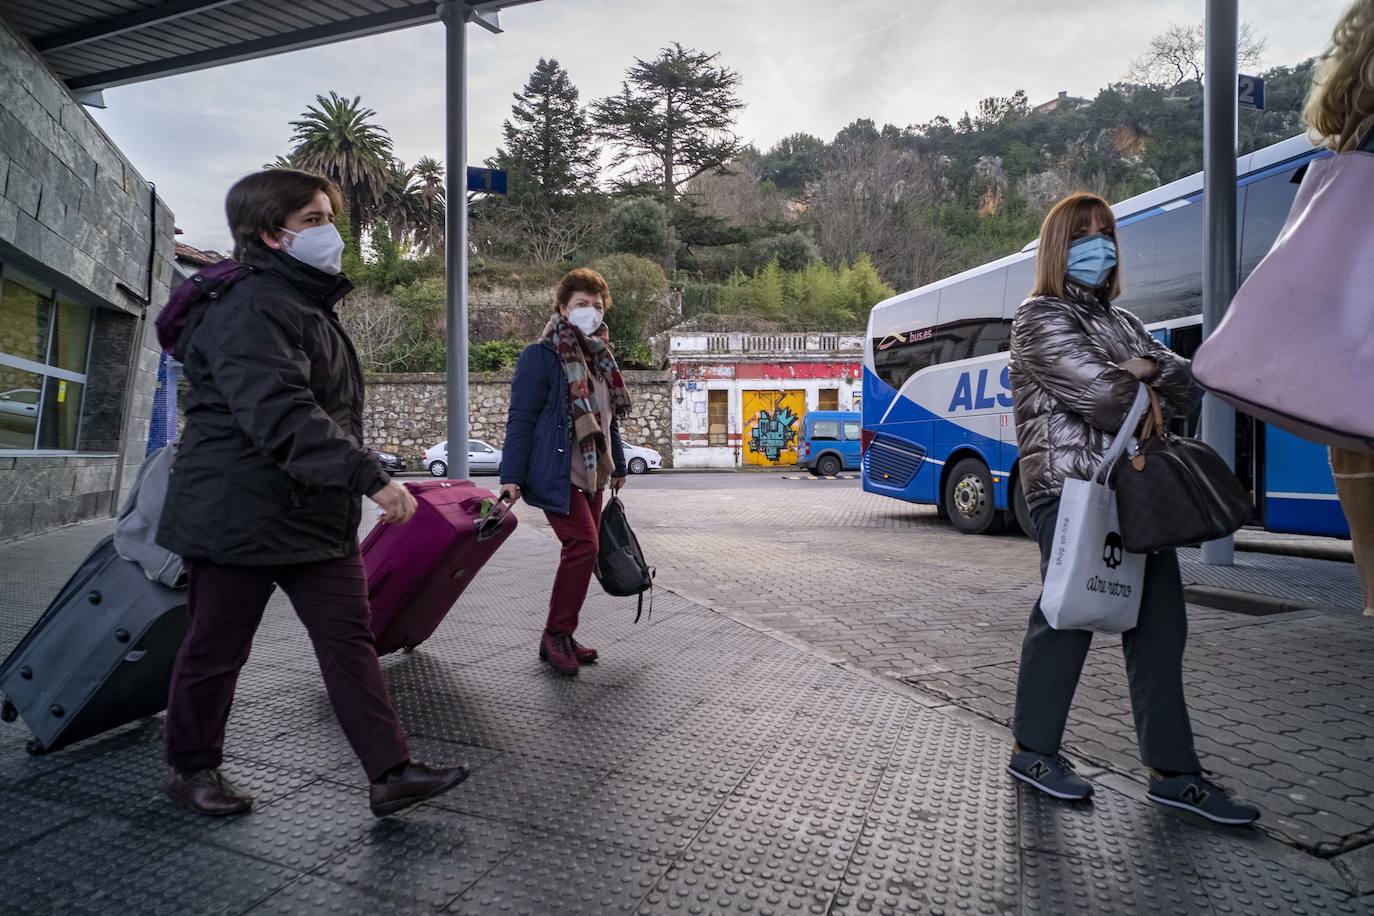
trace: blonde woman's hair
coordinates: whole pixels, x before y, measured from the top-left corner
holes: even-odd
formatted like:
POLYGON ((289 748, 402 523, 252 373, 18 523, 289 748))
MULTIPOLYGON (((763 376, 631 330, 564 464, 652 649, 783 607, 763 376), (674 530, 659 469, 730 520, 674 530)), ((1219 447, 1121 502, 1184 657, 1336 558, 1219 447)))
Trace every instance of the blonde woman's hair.
MULTIPOLYGON (((1042 224, 1036 258, 1035 284, 1031 295, 1064 298, 1070 244, 1078 234, 1090 227, 1096 216, 1102 225, 1102 231, 1116 240, 1116 221, 1109 204, 1099 196, 1084 192, 1078 192, 1065 197, 1050 210, 1042 224)), ((1118 250, 1118 264, 1109 275, 1109 298, 1115 300, 1121 293, 1120 270, 1120 254, 1118 250)))
POLYGON ((1312 138, 1338 152, 1355 149, 1374 126, 1374 0, 1356 0, 1334 27, 1331 44, 1318 63, 1312 87, 1303 114, 1312 138))

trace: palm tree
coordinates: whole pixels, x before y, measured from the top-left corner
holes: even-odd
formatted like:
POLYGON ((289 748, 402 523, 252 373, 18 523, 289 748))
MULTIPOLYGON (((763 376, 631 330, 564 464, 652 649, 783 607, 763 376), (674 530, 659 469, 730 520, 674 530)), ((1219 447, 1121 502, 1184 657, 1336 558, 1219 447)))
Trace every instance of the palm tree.
POLYGON ((383 205, 389 170, 393 167, 392 142, 386 130, 371 121, 377 116, 373 109, 360 107, 360 95, 350 101, 331 91, 328 97, 317 96, 318 106, 310 106, 299 120, 292 121, 294 146, 288 159, 298 168, 320 174, 336 182, 344 193, 355 251, 360 251, 363 227, 378 215, 383 205))
POLYGON ((445 225, 445 175, 444 166, 432 157, 425 156, 420 158, 410 172, 410 192, 415 201, 411 227, 417 248, 429 252, 437 251, 443 244, 445 225))

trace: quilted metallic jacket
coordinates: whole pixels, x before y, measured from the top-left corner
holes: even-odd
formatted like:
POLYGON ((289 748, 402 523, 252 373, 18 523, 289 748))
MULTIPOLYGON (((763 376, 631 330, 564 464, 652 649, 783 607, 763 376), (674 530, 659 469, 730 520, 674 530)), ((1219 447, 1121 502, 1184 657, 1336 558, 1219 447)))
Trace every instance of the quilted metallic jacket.
POLYGON ((1140 319, 1070 280, 1064 298, 1034 297, 1021 304, 1013 325, 1010 359, 1010 372, 1020 456, 1020 480, 1029 505, 1059 497, 1064 478, 1090 478, 1132 406, 1138 387, 1136 378, 1117 364, 1138 356, 1154 360, 1158 369, 1147 381, 1161 396, 1167 415, 1190 412, 1196 395, 1188 361, 1166 348, 1146 331, 1140 319))

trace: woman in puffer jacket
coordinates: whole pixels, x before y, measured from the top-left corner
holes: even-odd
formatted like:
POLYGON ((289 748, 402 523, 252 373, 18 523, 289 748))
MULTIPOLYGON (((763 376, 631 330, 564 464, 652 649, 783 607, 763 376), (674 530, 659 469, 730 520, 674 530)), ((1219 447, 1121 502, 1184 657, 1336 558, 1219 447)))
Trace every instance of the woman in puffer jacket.
MULTIPOLYGON (((1010 371, 1021 458, 1021 481, 1038 535, 1043 580, 1051 549, 1061 490, 1066 478, 1089 479, 1126 418, 1142 381, 1154 389, 1172 413, 1187 413, 1196 398, 1188 362, 1153 339, 1136 316, 1113 305, 1121 290, 1114 216, 1101 197, 1079 193, 1060 200, 1042 223, 1034 291, 1018 312, 1013 326, 1010 371)), ((1187 630, 1185 603, 1176 553, 1168 549, 1148 556, 1138 625, 1122 635, 1141 758, 1150 770, 1147 796, 1154 802, 1192 811, 1220 824, 1249 824, 1260 816, 1256 807, 1237 800, 1205 776, 1196 753, 1183 689, 1182 666, 1187 630)), ((1059 752, 1070 706, 1092 638, 1091 631, 1051 629, 1037 601, 1023 642, 1013 728, 1016 743, 1008 772, 1055 798, 1074 800, 1088 799, 1093 788, 1059 752)))

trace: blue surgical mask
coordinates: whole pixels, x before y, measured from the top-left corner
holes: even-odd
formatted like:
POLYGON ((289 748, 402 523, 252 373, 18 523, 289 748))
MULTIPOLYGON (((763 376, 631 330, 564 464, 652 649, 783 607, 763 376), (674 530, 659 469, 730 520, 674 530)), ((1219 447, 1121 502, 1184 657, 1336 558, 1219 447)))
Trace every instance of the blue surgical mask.
POLYGON ((1104 234, 1099 233, 1076 240, 1070 245, 1067 271, 1067 275, 1079 283, 1091 289, 1096 289, 1104 284, 1111 272, 1118 264, 1116 243, 1104 234))

